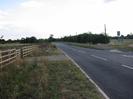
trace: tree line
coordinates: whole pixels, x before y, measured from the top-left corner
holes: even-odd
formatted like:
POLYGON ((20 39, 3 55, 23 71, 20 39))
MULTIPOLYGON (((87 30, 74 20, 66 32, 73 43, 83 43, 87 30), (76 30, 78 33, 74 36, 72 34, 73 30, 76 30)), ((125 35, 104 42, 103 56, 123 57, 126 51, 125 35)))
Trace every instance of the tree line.
POLYGON ((52 34, 50 36, 48 39, 38 39, 35 37, 34 36, 30 37, 23 38, 15 40, 10 40, 12 39, 6 40, 2 39, 1 37, 0 42, 0 43, 4 44, 5 43, 40 43, 47 42, 60 41, 71 42, 86 43, 96 44, 99 43, 105 43, 105 44, 110 42, 110 39, 116 39, 120 38, 125 39, 133 39, 133 35, 132 33, 128 34, 125 36, 121 35, 120 37, 114 36, 113 37, 103 34, 92 34, 91 32, 89 33, 85 33, 72 36, 67 36, 60 38, 54 38, 52 34))
POLYGON ((131 33, 129 34, 125 35, 127 36, 122 35, 118 37, 118 36, 109 37, 112 39, 116 39, 120 38, 125 39, 133 39, 133 34, 131 33))
POLYGON ((36 37, 32 36, 33 37, 28 37, 15 40, 11 40, 11 39, 8 40, 0 39, 0 43, 4 44, 7 43, 42 43, 46 41, 43 39, 37 39, 36 37))
POLYGON ((58 41, 73 42, 83 43, 87 43, 96 44, 101 43, 105 44, 110 42, 111 39, 133 39, 133 34, 132 33, 125 35, 127 36, 121 35, 118 37, 119 36, 114 36, 112 37, 105 34, 92 34, 91 32, 89 33, 85 33, 77 35, 71 36, 72 35, 68 36, 67 36, 60 38, 55 39, 52 34, 51 36, 50 34, 50 37, 46 40, 50 42, 58 41))
POLYGON ((81 34, 72 36, 66 36, 58 40, 62 41, 71 42, 85 43, 90 43, 94 44, 101 43, 109 43, 110 41, 110 40, 109 36, 108 36, 104 34, 96 34, 89 33, 85 33, 81 34))

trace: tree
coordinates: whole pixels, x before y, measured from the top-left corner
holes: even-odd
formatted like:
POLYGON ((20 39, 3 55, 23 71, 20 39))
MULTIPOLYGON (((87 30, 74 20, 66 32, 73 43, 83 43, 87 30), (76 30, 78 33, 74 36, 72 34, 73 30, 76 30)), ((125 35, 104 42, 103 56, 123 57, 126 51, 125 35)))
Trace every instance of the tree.
POLYGON ((54 36, 53 34, 50 34, 50 37, 48 39, 49 42, 51 42, 55 41, 54 36))

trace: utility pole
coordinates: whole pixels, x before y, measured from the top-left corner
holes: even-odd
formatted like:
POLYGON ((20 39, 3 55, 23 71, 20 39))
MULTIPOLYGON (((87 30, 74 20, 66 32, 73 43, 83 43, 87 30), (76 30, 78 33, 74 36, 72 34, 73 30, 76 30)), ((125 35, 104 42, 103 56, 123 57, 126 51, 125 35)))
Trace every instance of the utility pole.
POLYGON ((78 42, 77 35, 77 31, 76 34, 76 42, 78 42))
POLYGON ((106 24, 104 24, 104 25, 105 37, 107 35, 106 32, 106 24))
POLYGON ((104 24, 104 28, 105 34, 105 43, 107 40, 106 39, 107 35, 106 30, 106 24, 104 24))

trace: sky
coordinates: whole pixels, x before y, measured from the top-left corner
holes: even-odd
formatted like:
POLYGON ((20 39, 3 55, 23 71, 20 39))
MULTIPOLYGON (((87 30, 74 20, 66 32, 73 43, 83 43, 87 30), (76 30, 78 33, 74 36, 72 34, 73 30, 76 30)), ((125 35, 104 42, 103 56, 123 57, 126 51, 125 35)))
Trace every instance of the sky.
POLYGON ((47 38, 52 34, 56 37, 60 37, 72 35, 78 34, 86 32, 99 33, 105 32, 104 31, 104 25, 105 23, 107 27, 107 31, 108 35, 112 36, 116 36, 117 35, 117 31, 121 31, 121 35, 126 35, 132 32, 133 32, 133 12, 132 14, 133 5, 132 7, 133 1, 131 0, 0 0, 0 36, 4 35, 4 39, 19 39, 23 37, 26 37, 35 36, 38 38, 47 38))

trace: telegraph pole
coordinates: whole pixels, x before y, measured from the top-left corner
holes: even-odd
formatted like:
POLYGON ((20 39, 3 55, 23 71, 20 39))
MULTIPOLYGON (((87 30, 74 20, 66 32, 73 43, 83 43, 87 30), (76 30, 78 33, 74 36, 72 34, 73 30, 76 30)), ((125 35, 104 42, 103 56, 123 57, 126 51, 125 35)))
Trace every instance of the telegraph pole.
POLYGON ((107 35, 106 32, 106 24, 104 24, 104 25, 105 37, 107 35))
POLYGON ((104 28, 105 36, 105 43, 106 41, 107 34, 106 31, 106 24, 104 24, 104 28))
POLYGON ((77 35, 77 31, 76 34, 76 42, 78 42, 77 35))

